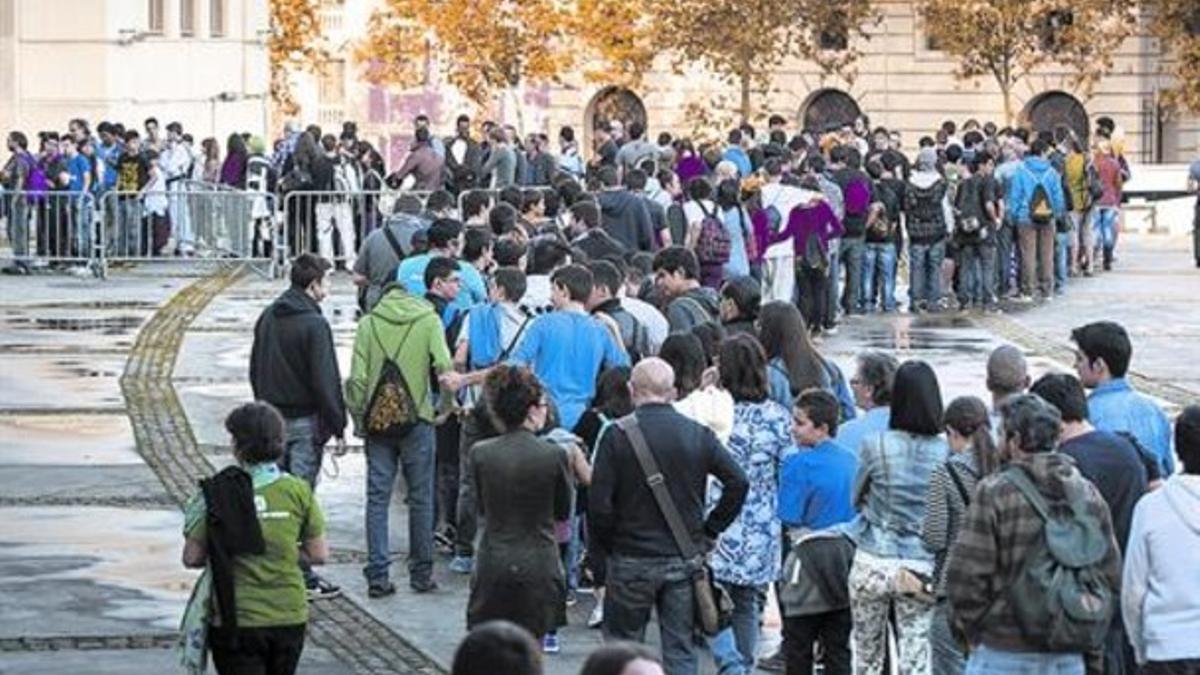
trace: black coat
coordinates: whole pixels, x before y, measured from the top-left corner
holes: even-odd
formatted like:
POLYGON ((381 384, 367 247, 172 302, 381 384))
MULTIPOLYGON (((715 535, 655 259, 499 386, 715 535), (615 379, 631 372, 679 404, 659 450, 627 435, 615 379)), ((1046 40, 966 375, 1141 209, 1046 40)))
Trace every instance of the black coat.
POLYGON ((340 436, 346 425, 346 413, 342 390, 342 381, 335 353, 331 330, 317 303, 300 289, 291 287, 262 312, 255 327, 255 335, 250 358, 250 380, 255 398, 272 404, 287 418, 305 417, 316 414, 323 429, 340 436))

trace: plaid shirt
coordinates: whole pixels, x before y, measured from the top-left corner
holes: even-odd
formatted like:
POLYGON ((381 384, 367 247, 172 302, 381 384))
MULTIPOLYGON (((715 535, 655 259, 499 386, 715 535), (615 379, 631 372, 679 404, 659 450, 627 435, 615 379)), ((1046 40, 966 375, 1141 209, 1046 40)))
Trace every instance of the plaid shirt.
MULTIPOLYGON (((1008 600, 1007 591, 1016 578, 1026 557, 1042 536, 1043 522, 1026 499, 1011 482, 996 473, 980 482, 946 566, 946 583, 954 627, 972 645, 981 644, 1005 651, 1033 651, 1034 647, 1023 637, 1008 600)), ((1084 480, 1087 491, 1087 509, 1099 520, 1103 533, 1112 543, 1103 565, 1104 572, 1115 592, 1120 588, 1121 563, 1108 509, 1096 488, 1080 474, 1069 457, 1053 452, 1027 456, 1009 465, 1025 472, 1051 504, 1065 497, 1065 483, 1084 480)))

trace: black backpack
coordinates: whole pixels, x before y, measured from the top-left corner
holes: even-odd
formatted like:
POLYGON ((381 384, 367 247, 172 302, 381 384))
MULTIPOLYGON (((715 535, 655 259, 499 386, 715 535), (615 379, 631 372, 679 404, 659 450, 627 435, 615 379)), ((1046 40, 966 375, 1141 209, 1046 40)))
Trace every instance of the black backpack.
POLYGON ((942 203, 947 191, 947 183, 940 179, 925 187, 921 187, 911 183, 906 186, 905 199, 905 210, 910 222, 944 224, 945 215, 942 209, 942 203))
MULTIPOLYGON (((384 361, 380 375, 367 407, 365 418, 366 434, 371 437, 398 438, 410 431, 420 421, 417 402, 413 398, 411 391, 396 361, 398 354, 394 356, 387 353, 372 321, 371 332, 383 355, 384 361)), ((414 326, 410 324, 408 330, 400 341, 401 350, 414 326)))
POLYGON ((1027 553, 1018 574, 1007 589, 1008 599, 1018 626, 1035 651, 1052 652, 1086 652, 1100 648, 1105 642, 1118 600, 1118 589, 1112 587, 1101 568, 1115 543, 1103 533, 1100 520, 1089 512, 1085 503, 1086 481, 1078 476, 1066 483, 1067 498, 1051 505, 1021 468, 1011 467, 1000 475, 1021 493, 1044 523, 1040 540, 1027 553))

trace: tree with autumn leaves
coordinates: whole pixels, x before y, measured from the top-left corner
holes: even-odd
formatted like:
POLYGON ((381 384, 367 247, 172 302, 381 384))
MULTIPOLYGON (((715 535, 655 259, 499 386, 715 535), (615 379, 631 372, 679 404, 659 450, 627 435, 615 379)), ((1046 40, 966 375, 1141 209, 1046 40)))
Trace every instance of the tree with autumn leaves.
POLYGON ((636 87, 659 53, 669 53, 676 68, 698 61, 739 90, 739 111, 743 119, 751 117, 753 94, 767 91, 774 71, 789 57, 805 58, 819 65, 823 71, 847 75, 859 55, 854 38, 865 37, 865 26, 876 18, 870 0, 844 0, 833 4, 824 0, 674 0, 657 4, 633 0, 386 0, 383 9, 375 13, 355 56, 366 65, 370 81, 408 86, 422 82, 423 72, 412 64, 426 64, 433 55, 447 80, 474 101, 484 106, 498 95, 514 91, 522 84, 560 83, 566 74, 579 67, 587 80, 636 87), (822 32, 844 42, 833 49, 822 49, 822 32))
POLYGON ((1057 64, 1067 67, 1074 83, 1086 92, 1112 68, 1114 54, 1124 40, 1137 30, 1137 0, 928 0, 919 0, 918 5, 926 34, 937 44, 937 48, 957 60, 956 76, 965 79, 992 77, 1003 95, 1006 122, 1012 123, 1014 118, 1012 95, 1016 84, 1040 67, 1057 64))
POLYGON ((318 12, 319 0, 269 0, 270 23, 271 29, 266 45, 270 70, 270 91, 272 103, 285 115, 294 114, 298 109, 290 84, 290 72, 298 69, 316 73, 329 57, 321 45, 321 31, 318 12))
POLYGON ((1168 107, 1178 111, 1186 111, 1200 114, 1200 0, 1147 0, 1150 33, 1161 41, 1166 57, 1161 65, 1173 76, 1173 83, 1164 93, 1163 101, 1168 107))

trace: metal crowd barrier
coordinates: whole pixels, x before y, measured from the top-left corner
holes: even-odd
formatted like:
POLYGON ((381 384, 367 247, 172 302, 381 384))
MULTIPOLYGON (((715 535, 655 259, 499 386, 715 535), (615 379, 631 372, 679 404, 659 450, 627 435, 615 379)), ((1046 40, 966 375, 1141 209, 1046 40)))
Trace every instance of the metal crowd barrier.
POLYGON ((29 269, 46 266, 90 266, 97 259, 99 210, 94 196, 89 192, 52 190, 44 191, 6 191, 0 192, 0 212, 6 223, 5 231, 13 263, 29 269))
POLYGON ((171 189, 163 191, 109 192, 101 200, 104 219, 101 235, 103 261, 120 263, 182 258, 194 260, 243 260, 253 263, 269 276, 274 274, 276 264, 286 253, 277 223, 274 195, 260 192, 233 190, 206 191, 171 189))
POLYGON ((374 230, 381 226, 390 214, 407 211, 420 213, 424 208, 430 191, 398 191, 386 190, 333 191, 299 190, 286 193, 283 198, 282 218, 285 243, 292 256, 307 252, 316 254, 351 269, 362 241, 374 230))

